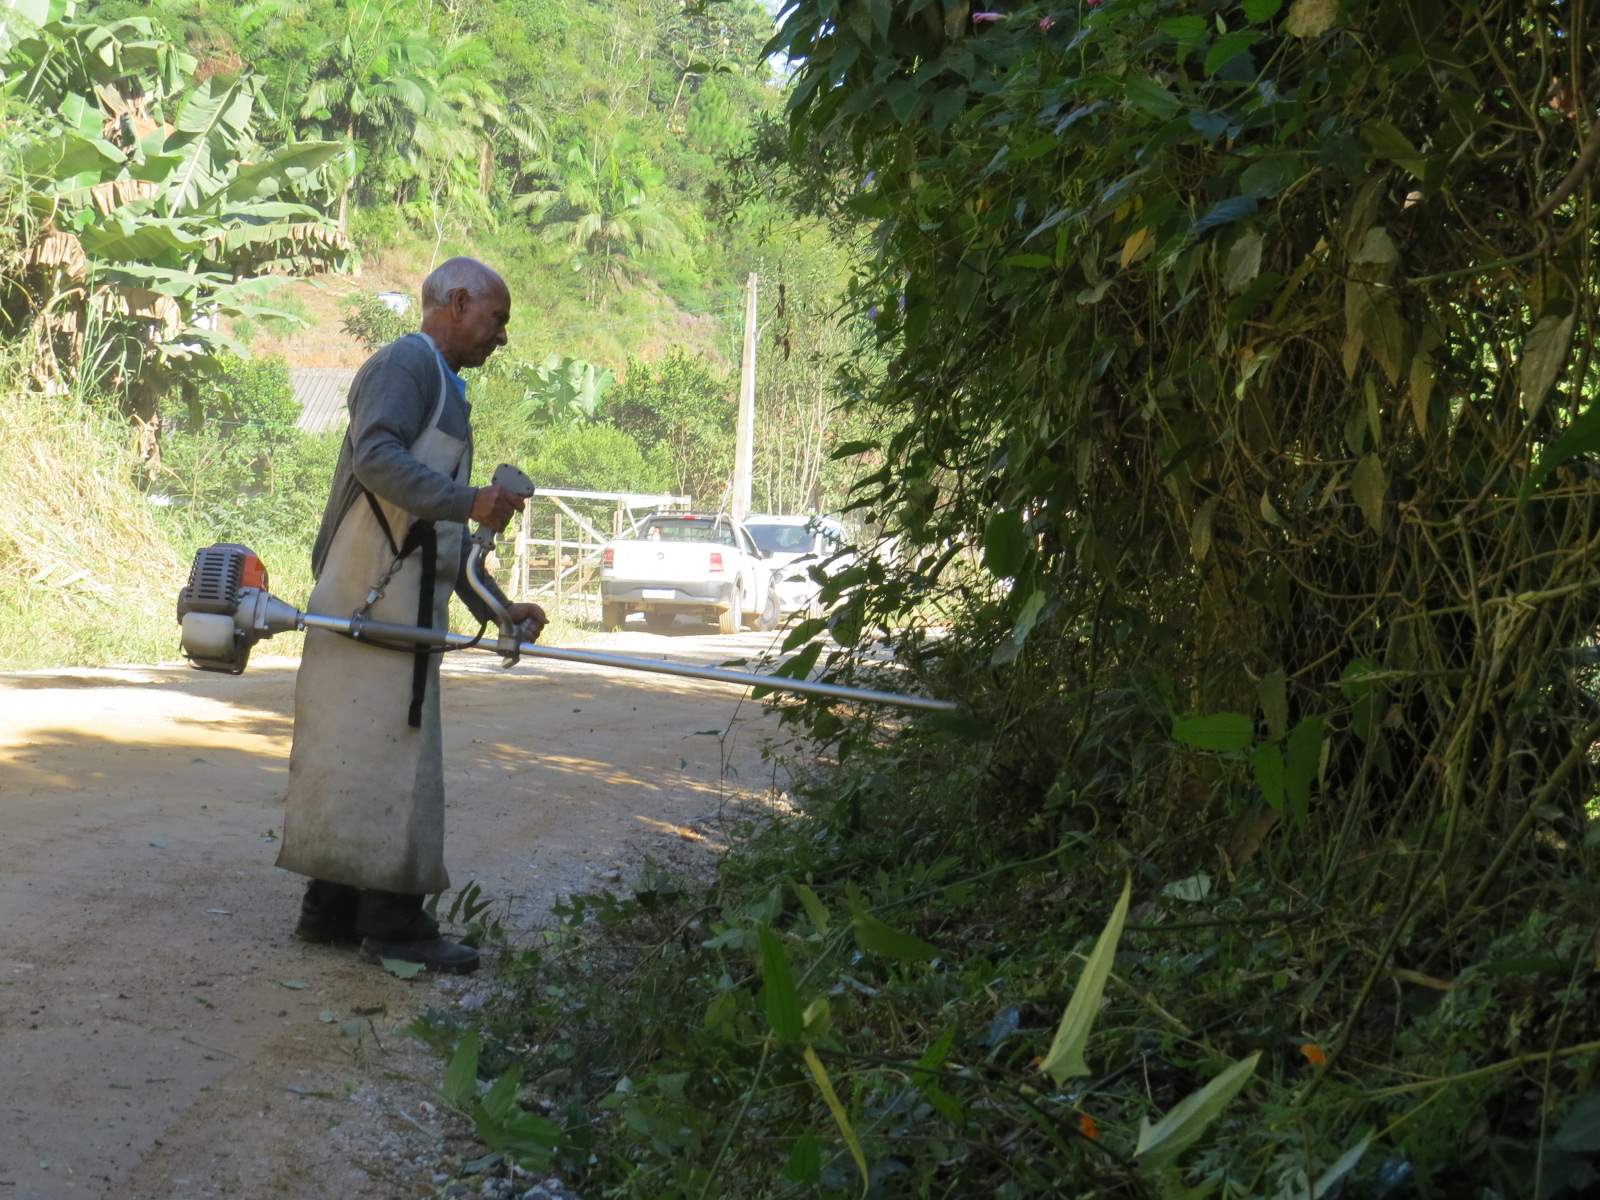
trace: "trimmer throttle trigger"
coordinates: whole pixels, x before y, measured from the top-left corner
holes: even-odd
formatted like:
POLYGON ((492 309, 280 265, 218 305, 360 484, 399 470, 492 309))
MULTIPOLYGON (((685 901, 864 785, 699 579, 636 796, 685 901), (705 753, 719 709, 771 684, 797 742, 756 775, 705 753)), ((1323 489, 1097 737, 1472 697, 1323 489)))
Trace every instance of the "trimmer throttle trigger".
MULTIPOLYGON (((516 466, 502 462, 495 470, 491 478, 491 484, 497 485, 525 499, 533 495, 534 486, 526 474, 516 466)), ((495 531, 480 523, 473 534, 471 540, 489 550, 493 549, 497 535, 495 531)))

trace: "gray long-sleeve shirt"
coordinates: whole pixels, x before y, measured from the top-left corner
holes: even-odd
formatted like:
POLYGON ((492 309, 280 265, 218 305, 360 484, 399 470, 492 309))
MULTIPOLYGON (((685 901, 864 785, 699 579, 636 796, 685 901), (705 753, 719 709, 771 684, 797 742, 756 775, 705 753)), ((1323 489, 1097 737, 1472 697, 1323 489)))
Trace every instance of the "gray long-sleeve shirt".
MULTIPOLYGON (((400 338, 377 351, 357 372, 347 396, 351 422, 339 454, 327 504, 312 555, 313 577, 320 577, 333 537, 349 508, 360 499, 363 485, 379 498, 401 507, 418 519, 468 523, 477 489, 457 482, 417 460, 409 449, 425 428, 437 402, 440 385, 440 358, 430 338, 420 333, 400 338)), ((438 423, 442 433, 471 443, 471 405, 447 382, 445 405, 438 423)), ((458 569, 456 593, 480 621, 488 617, 484 606, 458 569)), ((471 546, 463 539, 461 567, 471 546)), ((397 540, 404 536, 403 528, 392 531, 397 540)))

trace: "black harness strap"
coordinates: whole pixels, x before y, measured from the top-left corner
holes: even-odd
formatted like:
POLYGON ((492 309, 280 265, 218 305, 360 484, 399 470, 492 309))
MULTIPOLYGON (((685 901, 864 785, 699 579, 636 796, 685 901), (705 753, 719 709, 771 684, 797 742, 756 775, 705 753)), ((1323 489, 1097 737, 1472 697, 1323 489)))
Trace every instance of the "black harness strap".
POLYGON ((395 540, 390 526, 379 502, 373 492, 358 483, 358 485, 385 537, 391 553, 399 557, 401 552, 395 540))
MULTIPOLYGON (((421 576, 419 587, 416 625, 421 628, 433 628, 433 606, 437 575, 438 545, 436 526, 433 521, 415 520, 409 527, 404 541, 397 546, 389 523, 376 496, 364 486, 362 491, 395 557, 401 560, 421 550, 421 576)), ((420 645, 406 652, 413 654, 413 671, 408 723, 411 728, 420 728, 426 690, 429 656, 437 652, 436 648, 420 645)))
MULTIPOLYGON (((433 628, 433 607, 437 573, 437 531, 433 521, 416 520, 411 526, 401 553, 407 555, 419 547, 422 555, 416 624, 422 628, 433 628)), ((420 728, 422 723, 422 708, 425 695, 430 655, 435 652, 433 648, 419 645, 414 652, 411 698, 407 723, 413 728, 420 728)))

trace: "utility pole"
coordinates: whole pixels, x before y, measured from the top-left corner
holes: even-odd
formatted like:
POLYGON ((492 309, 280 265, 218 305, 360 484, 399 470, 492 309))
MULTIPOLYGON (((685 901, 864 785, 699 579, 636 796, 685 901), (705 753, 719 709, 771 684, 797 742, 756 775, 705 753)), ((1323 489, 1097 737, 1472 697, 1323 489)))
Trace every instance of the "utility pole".
POLYGON ((742 521, 749 515, 752 495, 753 453, 755 394, 755 369, 757 322, 757 275, 753 272, 748 275, 741 371, 739 405, 736 427, 735 460, 730 508, 734 520, 742 521))

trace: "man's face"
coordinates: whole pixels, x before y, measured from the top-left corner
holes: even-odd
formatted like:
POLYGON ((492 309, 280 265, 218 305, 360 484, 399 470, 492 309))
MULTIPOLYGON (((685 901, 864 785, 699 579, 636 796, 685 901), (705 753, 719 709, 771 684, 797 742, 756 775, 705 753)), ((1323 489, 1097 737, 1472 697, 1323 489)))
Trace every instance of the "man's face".
POLYGON ((511 302, 508 290, 497 284, 486 289, 483 295, 471 300, 463 291, 452 295, 453 337, 457 357, 461 367, 480 367, 498 347, 508 344, 506 329, 510 316, 511 302))

